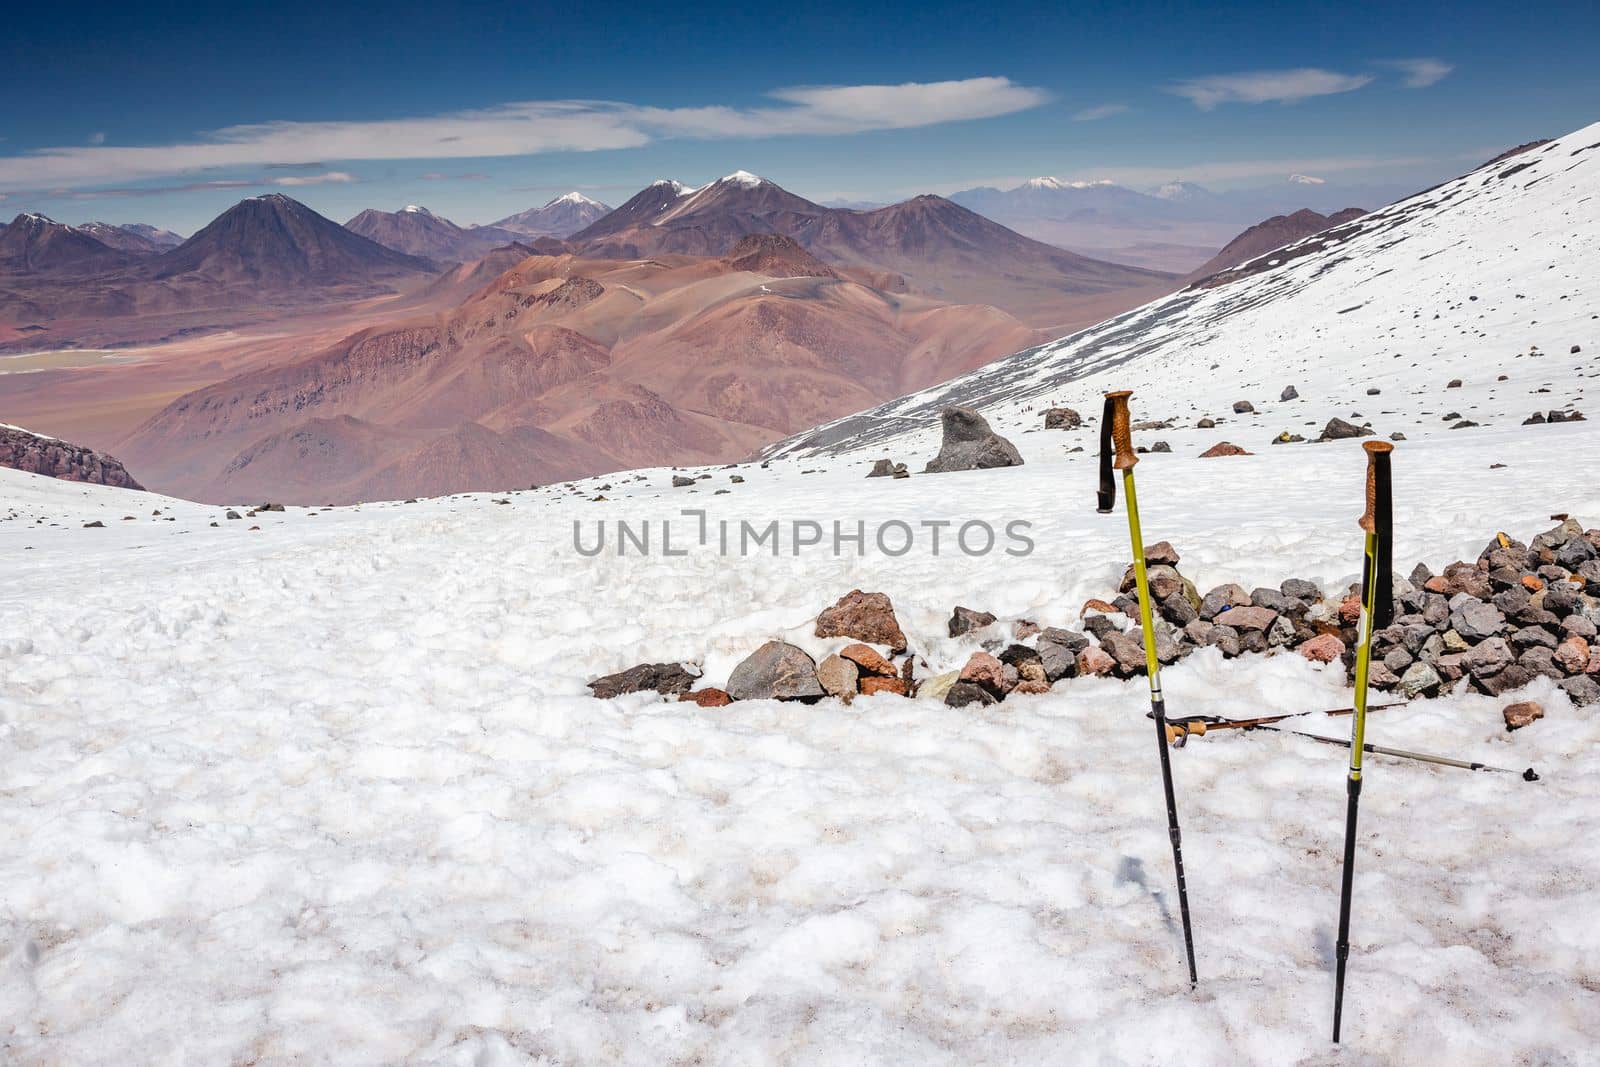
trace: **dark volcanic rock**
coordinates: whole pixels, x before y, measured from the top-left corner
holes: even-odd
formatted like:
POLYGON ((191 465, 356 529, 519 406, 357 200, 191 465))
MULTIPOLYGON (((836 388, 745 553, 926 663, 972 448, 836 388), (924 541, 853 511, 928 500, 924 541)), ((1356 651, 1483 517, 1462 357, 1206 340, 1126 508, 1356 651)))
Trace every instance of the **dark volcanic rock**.
POLYGON ((957 637, 992 624, 996 621, 996 617, 990 613, 964 607, 956 606, 948 623, 948 632, 950 637, 957 637))
POLYGON ((0 466, 65 480, 139 490, 144 489, 116 459, 92 449, 10 428, 0 427, 0 466))
POLYGON ((1323 441, 1346 439, 1371 435, 1375 432, 1370 427, 1358 426, 1342 419, 1332 418, 1325 426, 1318 440, 1323 441))
POLYGON ((943 437, 939 453, 925 468, 925 472, 936 473, 1022 465, 1022 458, 1013 444, 993 431, 983 417, 971 409, 953 406, 942 410, 943 437))
POLYGON ((626 670, 605 676, 588 683, 593 695, 600 699, 610 699, 623 694, 652 690, 665 695, 682 694, 689 690, 696 678, 679 663, 658 663, 654 664, 640 664, 626 670))
POLYGON ((1046 429, 1052 429, 1071 430, 1080 428, 1082 421, 1078 412, 1070 408, 1051 408, 1046 411, 1044 425, 1046 429))

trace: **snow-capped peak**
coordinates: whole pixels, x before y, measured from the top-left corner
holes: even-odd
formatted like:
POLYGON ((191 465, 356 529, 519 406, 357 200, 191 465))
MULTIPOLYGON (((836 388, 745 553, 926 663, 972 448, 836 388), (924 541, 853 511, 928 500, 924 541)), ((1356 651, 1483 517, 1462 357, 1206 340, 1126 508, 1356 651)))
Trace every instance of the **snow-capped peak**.
POLYGON ((1325 184, 1325 179, 1297 173, 1292 175, 1287 179, 1291 183, 1297 184, 1318 185, 1325 184))
POLYGON ((1088 180, 1069 180, 1048 176, 1031 178, 1023 183, 1022 189, 1058 191, 1071 189, 1076 190, 1113 187, 1116 183, 1108 179, 1088 180))
POLYGON ((19 216, 20 220, 36 225, 40 224, 57 225, 56 221, 49 217, 39 213, 31 212, 26 212, 19 216))
POLYGON ((565 203, 577 205, 584 205, 599 206, 597 202, 576 191, 572 191, 553 199, 545 206, 549 207, 565 203))
POLYGON ((651 183, 650 188, 669 188, 675 195, 680 197, 696 191, 696 190, 674 179, 658 179, 651 183))
POLYGON ((733 184, 746 188, 753 188, 765 183, 765 179, 744 170, 736 170, 736 171, 717 180, 716 184, 733 184))
POLYGON ((1161 186, 1154 195, 1161 199, 1172 200, 1186 200, 1207 194, 1206 190, 1190 181, 1178 179, 1161 186))
POLYGON ((435 217, 431 211, 419 205, 412 204, 406 206, 402 209, 402 213, 420 214, 426 216, 435 217))

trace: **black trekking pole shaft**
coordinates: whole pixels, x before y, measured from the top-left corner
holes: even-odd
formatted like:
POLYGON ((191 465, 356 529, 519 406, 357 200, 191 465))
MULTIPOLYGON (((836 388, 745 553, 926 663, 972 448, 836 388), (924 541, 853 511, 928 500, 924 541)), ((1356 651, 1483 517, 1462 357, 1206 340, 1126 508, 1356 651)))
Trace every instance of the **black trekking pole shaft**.
POLYGON ((1116 453, 1114 467, 1122 472, 1145 650, 1147 671, 1173 856, 1186 958, 1191 986, 1198 985, 1190 913, 1181 847, 1181 837, 1169 754, 1164 699, 1160 683, 1153 617, 1133 472, 1137 457, 1132 447, 1127 399, 1132 393, 1123 391, 1106 394, 1106 409, 1111 429, 1103 438, 1109 437, 1116 453))

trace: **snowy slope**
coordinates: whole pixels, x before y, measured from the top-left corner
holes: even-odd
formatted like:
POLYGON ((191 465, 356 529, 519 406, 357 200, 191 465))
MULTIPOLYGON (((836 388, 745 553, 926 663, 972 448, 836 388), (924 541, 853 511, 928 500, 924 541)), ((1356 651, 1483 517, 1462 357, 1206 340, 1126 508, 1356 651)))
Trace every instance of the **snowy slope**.
MULTIPOLYGON (((1326 1032, 1344 806, 1342 750, 1278 734, 1210 738, 1174 752, 1202 985, 1184 982, 1160 792, 1142 682, 1086 679, 980 711, 883 695, 808 706, 755 701, 707 711, 642 695, 597 702, 583 683, 639 661, 698 660, 713 684, 769 636, 787 636, 818 652, 837 644, 808 636, 816 611, 855 587, 889 593, 915 650, 942 671, 974 647, 944 634, 954 604, 1070 627, 1084 598, 1112 588, 1127 556, 1123 517, 1093 512, 1093 458, 1051 449, 1016 469, 866 481, 860 457, 742 467, 681 490, 663 469, 529 492, 223 518, 223 509, 0 471, 0 1061, 15 1063, 857 1064, 1330 1062, 1326 1032), (572 522, 671 520, 703 507, 712 521, 1029 520, 1037 550, 1027 557, 908 554, 780 554, 580 557, 572 547, 572 522)), ((1600 936, 1589 907, 1600 872, 1600 724, 1541 679, 1522 694, 1546 703, 1545 720, 1507 735, 1497 700, 1462 694, 1372 719, 1370 740, 1541 770, 1543 782, 1369 759, 1344 1055, 1372 1063, 1580 1063, 1600 1042, 1600 936)), ((1345 442, 1211 462, 1177 452, 1139 466, 1147 533, 1176 542, 1195 581, 1258 584, 1296 575, 1337 587, 1357 574, 1362 452, 1345 442)), ((1397 564, 1472 556, 1498 527, 1527 540, 1558 509, 1600 523, 1600 484, 1570 477, 1570 457, 1600 448, 1600 422, 1523 429, 1511 425, 1430 437, 1396 450, 1397 564)), ((1163 673, 1170 706, 1180 715, 1336 707, 1349 701, 1340 675, 1288 654, 1227 662, 1204 652, 1163 673)), ((1343 736, 1348 721, 1311 717, 1306 728, 1343 736)))
POLYGON ((1264 257, 1268 270, 1213 288, 1181 291, 1066 339, 1015 355, 954 380, 778 443, 767 455, 927 448, 940 408, 951 403, 978 405, 1002 433, 1039 425, 1038 407, 1064 403, 1096 416, 1104 390, 1132 388, 1137 419, 1174 419, 1187 428, 1206 415, 1228 423, 1193 441, 1208 444, 1224 437, 1253 450, 1286 429, 1310 437, 1329 418, 1362 416, 1384 435, 1400 430, 1410 438, 1448 428, 1441 417, 1453 411, 1479 423, 1519 421, 1534 412, 1583 404, 1600 342, 1600 123, 1365 216, 1335 232, 1344 236, 1309 254, 1298 254, 1325 241, 1317 236, 1264 257), (1237 400, 1251 400, 1259 415, 1232 418, 1237 400), (1302 399, 1279 404, 1281 390, 1292 384, 1302 399), (1446 393, 1446 382, 1458 378, 1465 384, 1446 393))

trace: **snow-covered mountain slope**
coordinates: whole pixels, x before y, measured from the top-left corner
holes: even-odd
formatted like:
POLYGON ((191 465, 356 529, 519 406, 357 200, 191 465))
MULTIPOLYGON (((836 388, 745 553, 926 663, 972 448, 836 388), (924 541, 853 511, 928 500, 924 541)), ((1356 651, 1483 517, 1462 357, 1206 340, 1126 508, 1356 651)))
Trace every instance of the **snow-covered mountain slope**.
MULTIPOLYGON (((1113 589, 1128 554, 1124 516, 1095 514, 1093 456, 1052 452, 1018 468, 868 481, 861 457, 746 465, 678 490, 660 469, 525 492, 225 517, 225 509, 0 471, 0 1060, 19 1064, 160 1062, 530 1063, 1324 1063, 1344 810, 1344 751, 1283 734, 1218 735, 1173 752, 1202 986, 1184 981, 1161 793, 1142 680, 1079 679, 984 710, 883 695, 805 706, 753 700, 708 710, 640 694, 599 702, 584 683, 640 661, 696 660, 712 685, 766 639, 783 636, 820 653, 845 642, 812 637, 815 613, 852 587, 889 593, 914 650, 936 671, 958 666, 976 645, 944 628, 954 604, 1071 627, 1085 598, 1113 589), (1031 555, 933 553, 923 531, 909 553, 792 548, 791 520, 827 523, 1030 521, 1031 555), (705 509, 708 523, 785 523, 781 551, 721 556, 683 509, 705 509), (579 556, 573 523, 650 522, 653 554, 579 556), (677 555, 661 555, 660 523, 670 519, 677 555)), ((1590 905, 1600 863, 1600 721, 1542 679, 1500 700, 1464 693, 1373 716, 1368 740, 1542 772, 1541 783, 1369 757, 1345 1037, 1348 1054, 1373 1063, 1578 1063, 1600 1043, 1599 934, 1590 905), (1544 702, 1546 718, 1508 735, 1500 705, 1523 696, 1544 702)), ((1222 460, 1156 455, 1139 467, 1146 536, 1173 540, 1195 582, 1260 585, 1299 575, 1336 589, 1358 574, 1363 453, 1350 441, 1222 460)), ((1395 453, 1397 565, 1472 557, 1497 528, 1527 540, 1558 510, 1600 522, 1600 483, 1573 476, 1573 458, 1600 451, 1600 422, 1463 431, 1406 443, 1395 453)), ((1224 661, 1207 651, 1163 672, 1173 714, 1239 714, 1346 706, 1342 674, 1289 654, 1224 661)), ((1349 721, 1310 717, 1305 728, 1343 737, 1349 721)))
POLYGON ((1175 419, 1191 428, 1202 415, 1229 421, 1206 439, 1226 437, 1247 448, 1263 447, 1280 431, 1304 432, 1334 416, 1370 421, 1381 434, 1402 431, 1409 437, 1448 429, 1441 416, 1456 411, 1472 422, 1502 424, 1541 411, 1583 403, 1600 345, 1600 126, 1596 124, 1235 268, 1238 279, 1208 288, 1186 289, 1057 342, 1017 354, 954 380, 781 442, 770 455, 925 448, 941 407, 954 403, 980 406, 1002 433, 1037 424, 1036 407, 1067 403, 1091 415, 1106 389, 1133 388, 1136 419, 1175 419), (1259 414, 1232 419, 1232 405, 1250 400, 1259 414), (1295 386, 1301 399, 1283 404, 1277 399, 1286 386, 1295 386), (1462 379, 1461 389, 1444 392, 1451 379, 1462 379))

